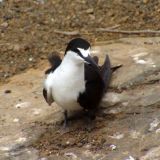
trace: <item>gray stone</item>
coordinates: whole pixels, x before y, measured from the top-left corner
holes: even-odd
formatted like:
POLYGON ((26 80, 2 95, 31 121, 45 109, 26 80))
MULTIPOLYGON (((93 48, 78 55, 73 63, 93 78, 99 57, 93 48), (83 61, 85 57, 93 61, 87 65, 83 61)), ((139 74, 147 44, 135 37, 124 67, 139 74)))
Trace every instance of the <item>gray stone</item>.
POLYGON ((153 147, 155 148, 151 148, 145 155, 140 158, 140 160, 159 160, 160 158, 160 147, 153 147))

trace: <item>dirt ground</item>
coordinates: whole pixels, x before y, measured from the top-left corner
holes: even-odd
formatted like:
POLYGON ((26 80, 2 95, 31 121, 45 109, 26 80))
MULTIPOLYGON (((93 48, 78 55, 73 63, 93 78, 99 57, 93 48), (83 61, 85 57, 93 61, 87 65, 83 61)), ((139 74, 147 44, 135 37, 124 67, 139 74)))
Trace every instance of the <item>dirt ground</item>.
MULTIPOLYGON (((27 69, 33 67, 38 67, 39 62, 47 57, 48 54, 55 51, 63 53, 67 43, 72 38, 81 36, 89 40, 93 44, 94 42, 114 39, 122 37, 134 36, 136 35, 121 34, 117 33, 97 32, 96 28, 114 28, 122 30, 140 30, 149 29, 156 30, 160 29, 160 1, 140 0, 135 1, 133 0, 86 0, 79 1, 65 0, 64 1, 58 0, 51 1, 47 0, 3 0, 0 4, 0 76, 0 82, 4 82, 10 77, 27 69), (64 34, 63 31, 70 31, 74 33, 68 35, 64 34)), ((145 33, 138 36, 147 36, 145 33)))
POLYGON ((111 146, 110 148, 111 143, 110 138, 105 138, 109 135, 113 135, 115 131, 115 129, 108 124, 108 121, 111 121, 117 118, 123 117, 124 119, 124 115, 115 115, 117 116, 110 114, 106 114, 105 116, 103 115, 99 115, 96 119, 96 123, 95 121, 94 128, 90 131, 88 130, 86 124, 86 117, 82 116, 83 121, 72 119, 69 123, 69 124, 68 128, 64 129, 63 130, 62 124, 54 125, 50 123, 49 124, 41 123, 36 123, 35 126, 47 127, 46 128, 46 130, 32 146, 39 150, 42 157, 45 156, 54 155, 52 154, 64 155, 67 150, 75 148, 78 150, 83 149, 88 147, 90 150, 96 153, 96 151, 100 151, 106 154, 109 151, 111 151, 111 146), (110 126, 110 130, 104 130, 104 128, 110 126))

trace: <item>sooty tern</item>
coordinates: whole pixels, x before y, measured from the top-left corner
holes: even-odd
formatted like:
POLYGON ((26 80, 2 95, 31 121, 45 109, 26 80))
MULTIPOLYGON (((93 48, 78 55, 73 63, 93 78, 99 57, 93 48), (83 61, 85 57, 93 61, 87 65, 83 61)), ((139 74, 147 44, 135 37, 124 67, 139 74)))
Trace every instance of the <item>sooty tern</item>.
POLYGON ((96 110, 99 105, 102 98, 108 87, 111 77, 112 72, 108 55, 107 54, 103 65, 98 67, 98 57, 90 57, 91 50, 90 52, 91 47, 89 43, 85 40, 81 38, 77 38, 70 41, 66 49, 63 60, 57 55, 52 55, 49 59, 51 66, 45 73, 47 74, 44 84, 43 95, 46 101, 50 105, 54 101, 60 106, 64 109, 64 114, 65 118, 64 125, 66 125, 67 119, 67 112, 72 110, 78 110, 83 108, 88 114, 90 120, 95 119, 96 110))

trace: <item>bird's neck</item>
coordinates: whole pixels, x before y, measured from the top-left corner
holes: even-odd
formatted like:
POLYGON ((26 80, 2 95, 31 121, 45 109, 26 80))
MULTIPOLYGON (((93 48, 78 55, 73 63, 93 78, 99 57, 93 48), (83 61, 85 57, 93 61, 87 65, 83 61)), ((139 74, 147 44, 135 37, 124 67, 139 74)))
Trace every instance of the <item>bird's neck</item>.
POLYGON ((69 75, 71 74, 75 74, 75 76, 78 74, 83 77, 84 77, 84 63, 80 63, 71 59, 70 58, 70 57, 65 56, 60 66, 61 69, 59 69, 63 72, 64 72, 69 75))
POLYGON ((75 67, 83 67, 84 65, 84 61, 82 60, 83 61, 77 60, 72 56, 73 52, 72 54, 68 53, 68 54, 64 56, 62 63, 62 65, 69 66, 67 65, 71 66, 71 65, 75 67))

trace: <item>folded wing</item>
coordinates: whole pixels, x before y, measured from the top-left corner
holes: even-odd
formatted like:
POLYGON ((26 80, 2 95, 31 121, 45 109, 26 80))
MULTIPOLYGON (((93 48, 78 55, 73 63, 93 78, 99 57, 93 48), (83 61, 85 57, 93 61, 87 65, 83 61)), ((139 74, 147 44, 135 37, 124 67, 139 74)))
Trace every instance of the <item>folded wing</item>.
POLYGON ((50 72, 54 72, 55 69, 60 65, 62 61, 59 55, 50 55, 48 58, 49 64, 50 62, 51 67, 45 71, 45 74, 49 74, 50 72))
MULTIPOLYGON (((47 75, 50 74, 50 73, 55 71, 56 68, 60 65, 62 61, 60 57, 61 56, 55 55, 50 55, 48 58, 49 64, 50 62, 51 67, 45 71, 46 76, 47 75)), ((43 94, 44 98, 49 105, 54 101, 54 100, 51 93, 47 93, 47 91, 44 87, 43 89, 43 94)))

